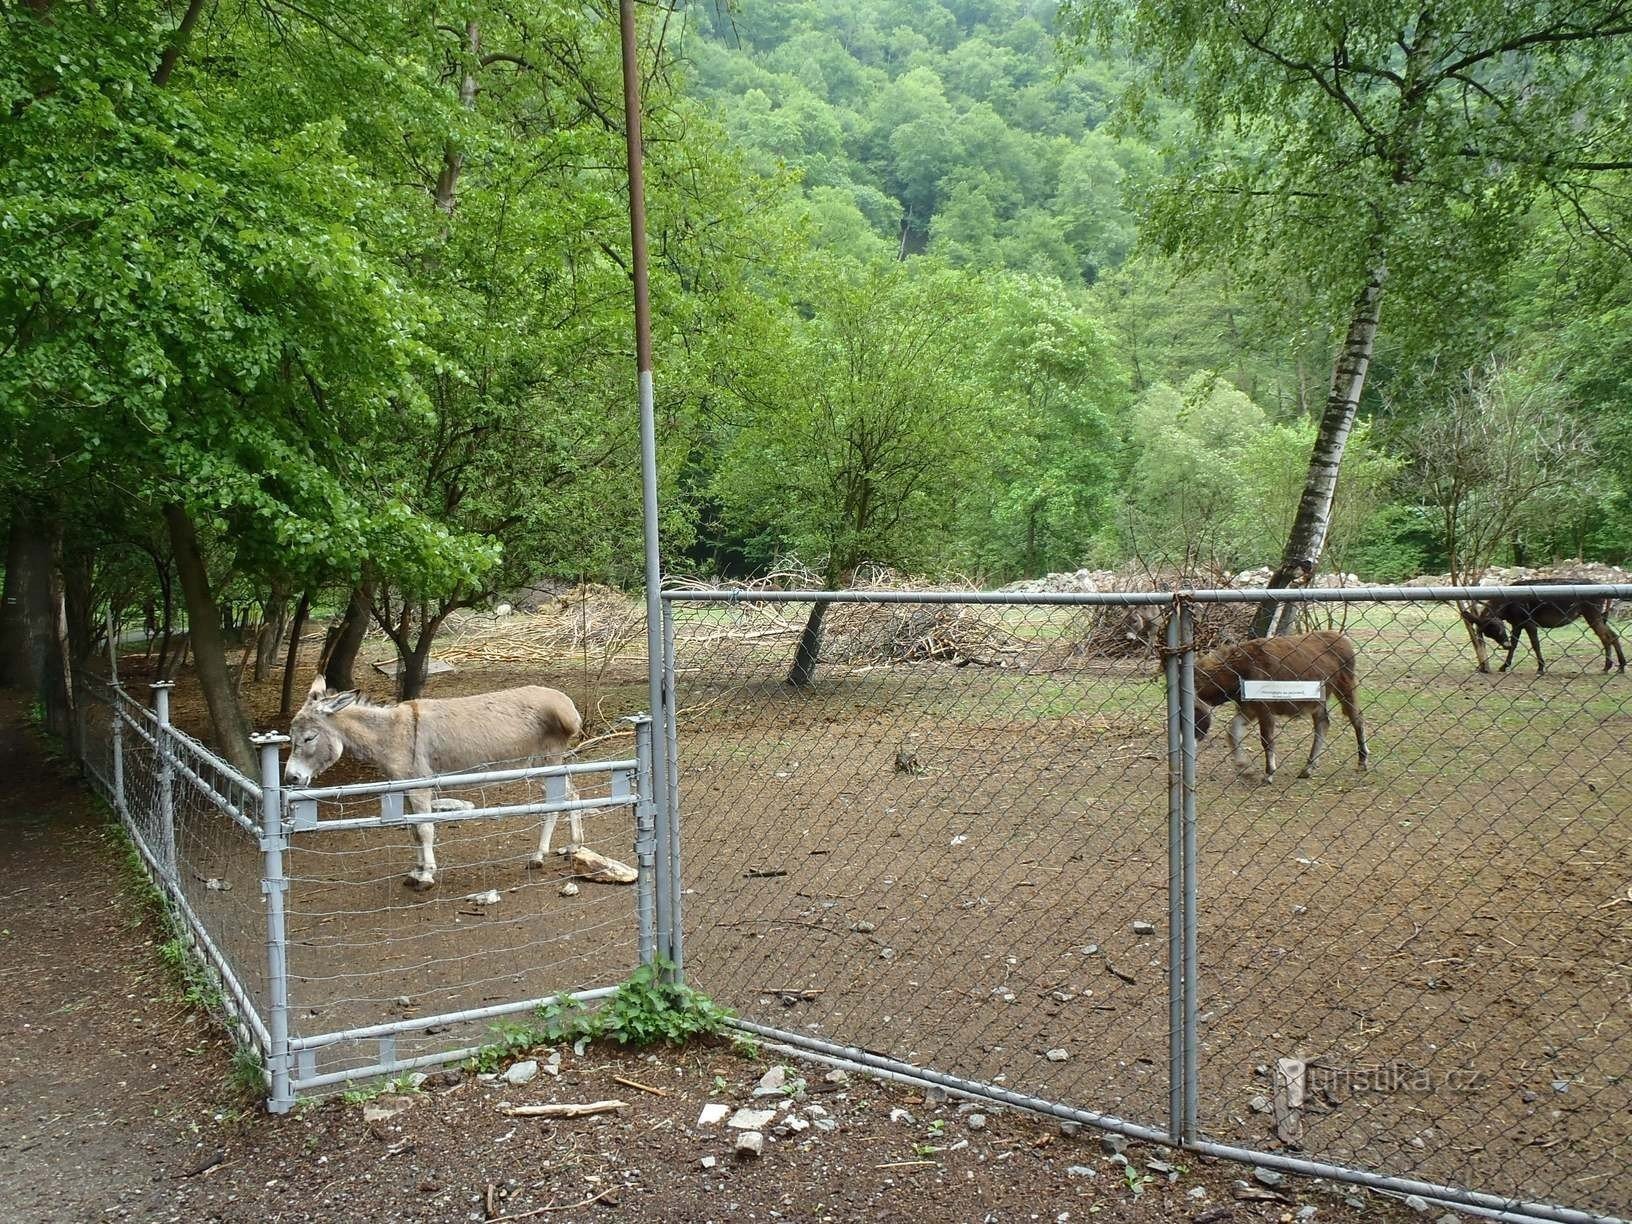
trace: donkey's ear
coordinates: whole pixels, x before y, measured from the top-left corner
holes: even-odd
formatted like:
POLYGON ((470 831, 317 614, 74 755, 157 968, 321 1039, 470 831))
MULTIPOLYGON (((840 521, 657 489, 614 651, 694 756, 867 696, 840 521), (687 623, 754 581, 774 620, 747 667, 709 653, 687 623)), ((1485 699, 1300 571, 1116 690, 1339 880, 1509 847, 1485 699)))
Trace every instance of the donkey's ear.
POLYGON ((320 672, 313 680, 308 693, 308 699, 317 699, 323 697, 327 692, 326 677, 320 672))
POLYGON ((337 693, 322 702, 320 708, 323 713, 331 715, 340 711, 352 705, 359 700, 360 694, 356 690, 337 693))

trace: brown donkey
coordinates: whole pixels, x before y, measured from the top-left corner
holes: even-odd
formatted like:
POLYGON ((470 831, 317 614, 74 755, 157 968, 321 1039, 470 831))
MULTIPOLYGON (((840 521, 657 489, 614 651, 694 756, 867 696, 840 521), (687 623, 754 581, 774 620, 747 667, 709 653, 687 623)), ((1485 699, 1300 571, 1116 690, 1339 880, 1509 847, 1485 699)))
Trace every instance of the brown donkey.
POLYGON ((1329 722, 1326 697, 1319 700, 1242 701, 1242 681, 1320 681, 1328 694, 1336 696, 1357 737, 1360 770, 1368 768, 1369 752, 1357 694, 1354 644, 1345 635, 1336 631, 1320 631, 1299 635, 1255 639, 1213 651, 1195 664, 1196 734, 1203 737, 1211 724, 1211 707, 1230 701, 1238 703, 1229 733, 1233 760, 1240 769, 1248 765, 1242 745, 1249 709, 1258 722, 1265 758, 1265 783, 1272 780, 1277 768, 1275 742, 1277 717, 1308 715, 1314 722, 1314 742, 1310 758, 1299 777, 1310 777, 1323 751, 1329 722))

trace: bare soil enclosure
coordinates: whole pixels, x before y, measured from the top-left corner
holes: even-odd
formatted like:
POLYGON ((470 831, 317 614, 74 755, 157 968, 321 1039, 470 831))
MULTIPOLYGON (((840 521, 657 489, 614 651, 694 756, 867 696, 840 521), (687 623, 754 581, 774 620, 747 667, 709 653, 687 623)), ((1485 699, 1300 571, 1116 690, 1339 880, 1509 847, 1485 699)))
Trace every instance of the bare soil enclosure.
MULTIPOLYGON (((879 607, 850 608, 810 689, 783 684, 803 606, 676 604, 687 978, 744 1017, 1159 1128, 1168 1105, 1168 763, 1160 660, 1108 645, 1113 619, 1063 607, 953 608, 931 618, 879 607)), ((1621 1215, 1632 1205, 1632 820, 1632 677, 1599 671, 1598 644, 1575 626, 1546 636, 1550 674, 1478 675, 1454 607, 1426 604, 1357 604, 1319 615, 1354 638, 1373 767, 1362 775, 1340 718, 1313 779, 1295 778, 1310 744, 1307 720, 1282 726, 1280 775, 1263 785, 1255 734, 1245 746, 1254 768, 1238 775, 1223 742, 1227 710, 1200 749, 1201 1130, 1211 1139, 1621 1215), (1276 1138, 1274 1064, 1287 1056, 1309 1064, 1295 1147, 1276 1138)), ((631 889, 559 895, 562 873, 525 871, 538 827, 526 820, 442 831, 440 887, 423 897, 400 886, 413 852, 407 837, 381 832, 339 834, 293 859, 296 996, 323 1029, 618 981, 634 962, 631 889), (491 888, 503 898, 491 907, 464 900, 491 888)), ((642 706, 644 659, 630 654, 507 662, 466 625, 458 640, 480 667, 434 678, 428 696, 552 682, 595 714, 590 755, 623 756, 616 718, 642 706)), ((591 843, 618 857, 630 847, 623 811, 593 827, 591 843)), ((178 721, 202 729, 196 700, 177 692, 178 721)), ((249 695, 264 727, 275 701, 269 689, 249 695)), ((363 1065, 374 1053, 361 1048, 326 1066, 363 1065)), ((526 618, 511 618, 502 634, 524 639, 526 618)))
POLYGON ((157 954, 166 935, 120 865, 121 837, 64 763, 46 761, 15 704, 0 698, 0 762, 18 783, 0 822, 0 982, 0 1219, 27 1224, 74 1224, 107 1219, 240 1221, 529 1219, 674 1221, 712 1218, 906 1221, 932 1218, 1026 1221, 1043 1212, 1114 1221, 1166 1221, 1230 1211, 1236 1221, 1274 1223, 1301 1205, 1330 1220, 1400 1221, 1417 1218, 1399 1202, 1339 1185, 1288 1178, 1277 1190, 1244 1180, 1238 1166, 1132 1145, 1124 1159, 1107 1154, 1091 1131, 1070 1138, 1039 1119, 936 1102, 864 1078, 835 1084, 810 1075, 810 1092, 782 1108, 829 1124, 771 1140, 758 1161, 734 1158, 731 1131, 697 1124, 704 1105, 745 1102, 767 1066, 706 1045, 646 1054, 594 1045, 581 1055, 562 1049, 560 1073, 520 1087, 481 1084, 459 1072, 433 1077, 419 1093, 359 1101, 334 1097, 284 1117, 269 1117, 232 1082, 228 1042, 157 954), (610 1099, 626 1101, 622 1110, 564 1123, 516 1118, 502 1106, 610 1099))
MULTIPOLYGON (((1199 794, 1202 1130, 1223 1143, 1277 1147, 1270 1068, 1283 1056, 1309 1061, 1301 1150, 1313 1157, 1489 1191, 1622 1212, 1631 1204, 1632 998, 1632 678, 1599 672, 1597 641, 1569 629, 1551 635, 1552 674, 1477 675, 1454 609, 1424 604, 1333 609, 1359 648, 1361 697, 1372 738, 1373 768, 1362 775, 1341 719, 1313 779, 1293 778, 1309 746, 1307 719, 1282 727, 1282 773, 1264 786, 1255 734, 1247 746, 1253 769, 1237 776, 1219 730, 1202 744, 1199 794)), ((1164 690, 1155 662, 1077 654, 1075 667, 1034 670, 1025 651, 992 666, 826 667, 807 692, 782 684, 786 651, 719 638, 710 626, 738 610, 679 604, 682 801, 687 858, 690 977, 750 1018, 1146 1124, 1162 1125, 1167 1110, 1167 769, 1164 690)), ((981 610, 1048 662, 1081 614, 1022 607, 981 610)))

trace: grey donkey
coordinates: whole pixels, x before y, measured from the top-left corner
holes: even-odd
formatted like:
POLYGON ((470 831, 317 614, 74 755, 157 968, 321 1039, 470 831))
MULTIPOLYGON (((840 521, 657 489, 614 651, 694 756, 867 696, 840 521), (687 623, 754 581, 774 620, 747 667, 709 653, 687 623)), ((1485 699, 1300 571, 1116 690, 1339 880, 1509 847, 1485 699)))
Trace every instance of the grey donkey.
MULTIPOLYGON (((529 758, 553 765, 562 763, 570 742, 582 731, 582 719, 572 700, 556 689, 540 686, 517 687, 469 697, 413 700, 391 705, 372 704, 354 691, 331 692, 319 674, 291 725, 292 749, 285 768, 286 781, 304 787, 348 752, 392 781, 467 770, 492 763, 529 758)), ((417 822, 411 831, 418 848, 418 864, 404 882, 421 891, 435 886, 434 823, 417 822)), ((543 819, 540 845, 529 865, 542 868, 549 853, 557 817, 552 812, 543 819)), ((407 792, 408 808, 418 815, 431 812, 432 796, 428 789, 407 792)), ((569 813, 573 845, 583 844, 581 813, 569 813)))

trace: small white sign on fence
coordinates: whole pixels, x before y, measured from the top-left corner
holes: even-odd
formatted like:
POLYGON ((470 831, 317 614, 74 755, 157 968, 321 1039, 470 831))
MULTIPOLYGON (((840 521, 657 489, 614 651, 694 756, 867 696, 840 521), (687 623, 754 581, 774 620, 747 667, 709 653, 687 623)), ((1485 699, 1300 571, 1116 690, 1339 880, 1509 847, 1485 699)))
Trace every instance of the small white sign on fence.
POLYGON ((1316 681, 1249 680, 1243 680, 1241 684, 1243 701, 1324 701, 1323 682, 1316 681))

